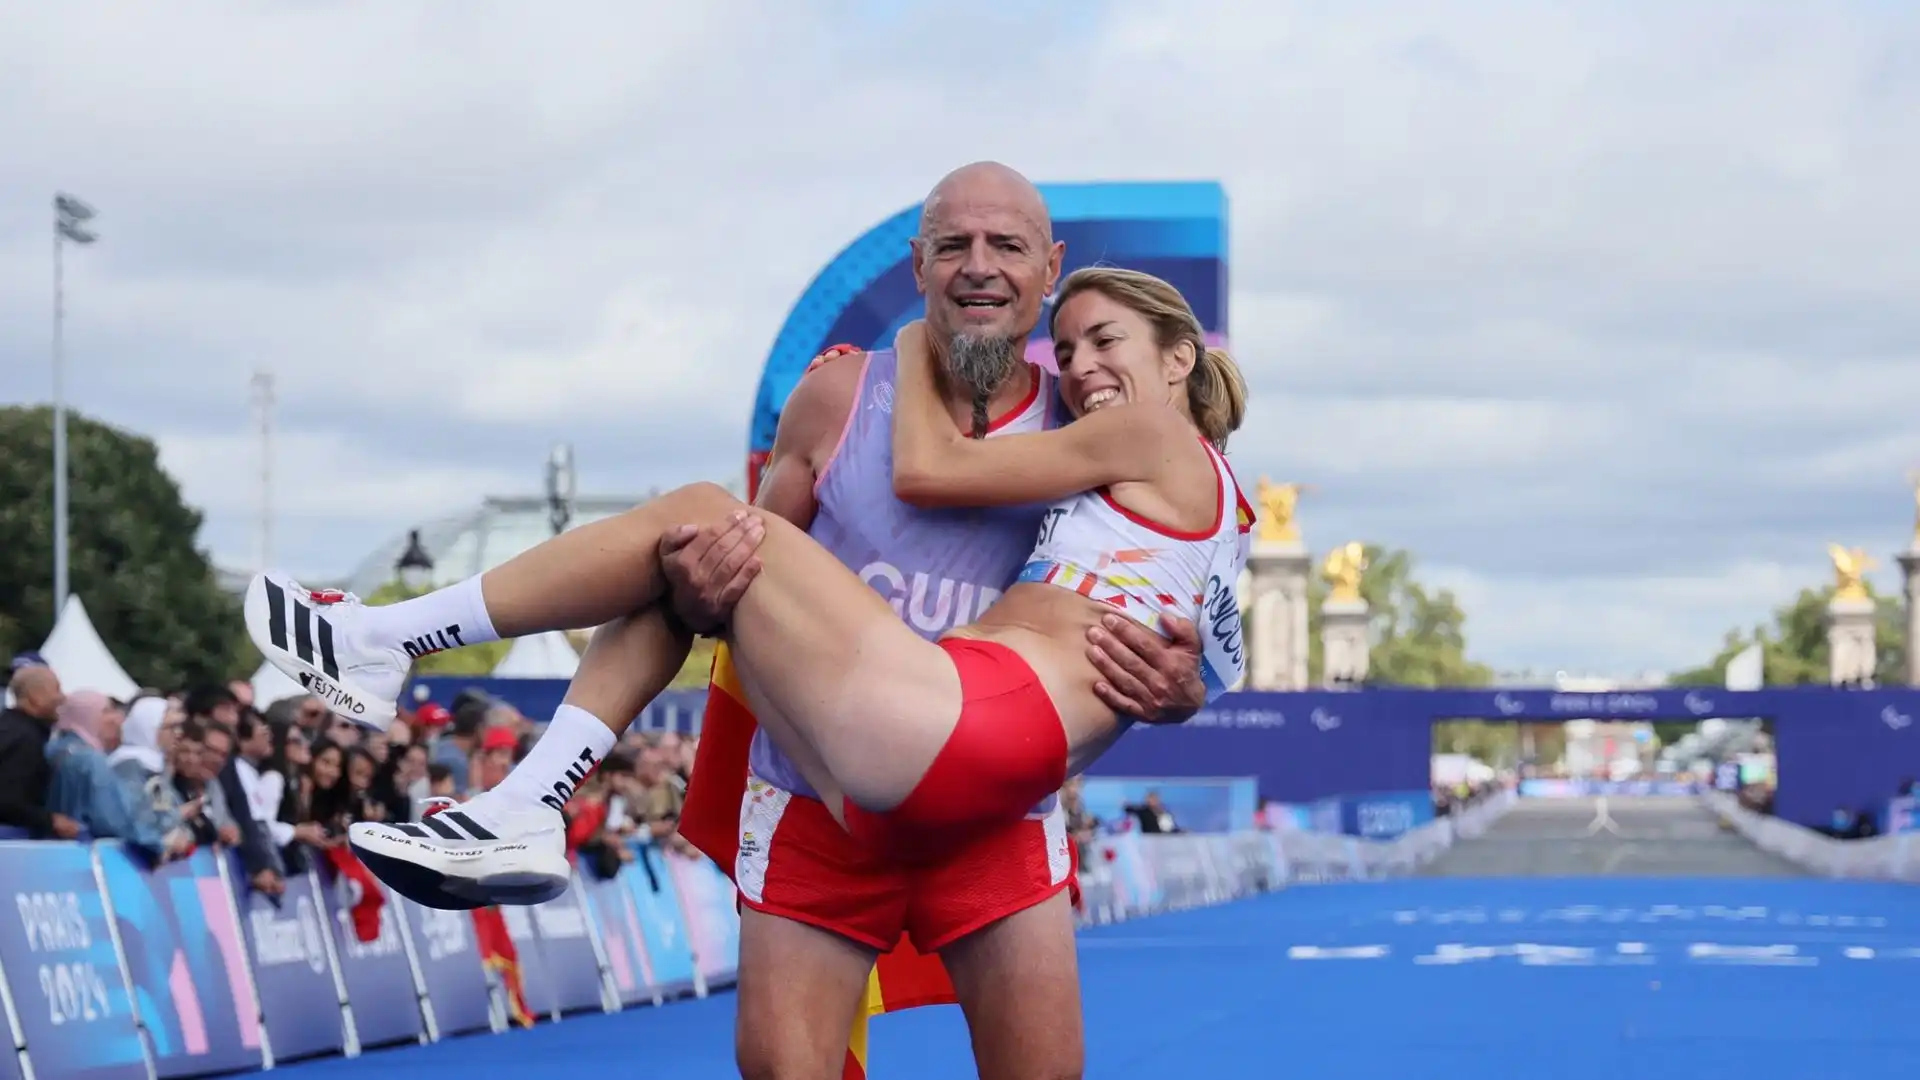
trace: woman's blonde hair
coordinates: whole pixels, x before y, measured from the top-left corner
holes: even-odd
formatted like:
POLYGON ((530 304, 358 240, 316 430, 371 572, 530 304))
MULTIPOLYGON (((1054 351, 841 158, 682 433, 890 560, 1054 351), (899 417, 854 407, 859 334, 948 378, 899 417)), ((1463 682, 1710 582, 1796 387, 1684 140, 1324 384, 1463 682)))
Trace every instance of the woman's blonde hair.
POLYGON ((1248 389, 1236 363, 1225 350, 1207 347, 1201 323, 1181 293, 1165 280, 1142 272, 1112 267, 1089 267, 1075 271, 1063 281, 1056 292, 1049 329, 1066 303, 1078 293, 1094 291, 1142 316, 1153 329, 1157 345, 1165 350, 1186 341, 1194 349, 1196 360, 1187 380, 1190 415, 1206 440, 1224 451, 1229 435, 1243 423, 1248 389))

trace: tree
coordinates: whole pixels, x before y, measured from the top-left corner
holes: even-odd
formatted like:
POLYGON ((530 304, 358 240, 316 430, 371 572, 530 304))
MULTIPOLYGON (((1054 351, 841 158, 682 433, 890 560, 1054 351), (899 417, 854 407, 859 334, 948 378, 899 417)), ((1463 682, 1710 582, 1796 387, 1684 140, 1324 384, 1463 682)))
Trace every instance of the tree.
MULTIPOLYGON (((1830 659, 1826 637, 1826 612, 1833 595, 1832 585, 1821 589, 1803 588, 1794 601, 1775 610, 1772 624, 1728 632, 1718 653, 1705 666, 1674 674, 1669 680, 1676 685, 1724 685, 1725 670, 1732 658, 1756 642, 1761 644, 1765 682, 1770 685, 1826 684, 1830 678, 1830 659)), ((1885 685, 1904 682, 1905 617, 1901 601, 1876 595, 1876 679, 1885 685)))
MULTIPOLYGON (((1388 685, 1436 687, 1484 686, 1492 681, 1492 670, 1466 658, 1465 616, 1451 590, 1430 591, 1413 578, 1414 560, 1409 552, 1370 545, 1360 591, 1369 605, 1371 650, 1369 662, 1370 682, 1388 685)), ((1322 669, 1321 608, 1327 593, 1327 585, 1316 574, 1309 584, 1309 676, 1315 685, 1320 681, 1322 669)))
MULTIPOLYGON (((194 546, 203 517, 183 502, 177 483, 161 468, 153 441, 73 413, 68 416, 70 499, 70 587, 82 600, 103 640, 132 677, 144 685, 172 690, 247 674, 239 601, 221 591, 208 557, 194 546)), ((49 407, 0 407, 0 614, 0 655, 37 648, 51 631, 55 615, 52 594, 53 536, 52 413, 49 407)))

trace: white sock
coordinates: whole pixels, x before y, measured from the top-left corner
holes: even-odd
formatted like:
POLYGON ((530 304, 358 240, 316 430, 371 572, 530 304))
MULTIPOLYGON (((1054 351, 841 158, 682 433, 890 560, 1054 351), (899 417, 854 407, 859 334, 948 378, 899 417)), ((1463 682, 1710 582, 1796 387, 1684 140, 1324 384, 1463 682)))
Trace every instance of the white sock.
POLYGON ((480 575, 425 595, 391 604, 365 608, 356 628, 364 643, 373 647, 400 649, 415 659, 452 648, 499 640, 484 602, 480 575))
POLYGON ((517 809, 538 801, 559 812, 581 783, 614 747, 617 735, 597 717, 575 706, 562 704, 529 753, 487 797, 517 809))

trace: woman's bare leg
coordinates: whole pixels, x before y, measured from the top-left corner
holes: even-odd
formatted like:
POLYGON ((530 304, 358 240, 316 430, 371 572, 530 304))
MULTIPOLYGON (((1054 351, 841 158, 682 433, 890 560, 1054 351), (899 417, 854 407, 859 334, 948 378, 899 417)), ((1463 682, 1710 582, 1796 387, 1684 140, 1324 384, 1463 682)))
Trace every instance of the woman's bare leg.
MULTIPOLYGON (((750 698, 772 737, 822 764, 836 786, 865 809, 888 809, 908 796, 950 734, 960 709, 958 676, 945 654, 910 631, 877 594, 804 532, 782 519, 763 515, 762 571, 736 608, 731 626, 735 660, 750 698)), ((666 531, 684 524, 705 525, 748 510, 716 484, 694 484, 671 492, 624 514, 569 531, 470 581, 393 605, 363 609, 353 632, 365 646, 397 650, 419 642, 447 648, 445 626, 460 625, 462 643, 473 643, 472 628, 484 617, 486 633, 505 636, 600 625, 651 607, 664 593, 658 546, 666 531)), ((601 709, 626 711, 628 691, 665 683, 683 652, 668 649, 668 636, 648 630, 640 634, 643 655, 630 655, 649 675, 605 684, 612 697, 601 709)), ((544 781, 548 793, 560 799, 576 781, 544 781)), ((577 755, 564 763, 563 777, 588 759, 577 755)), ((580 751, 593 758, 597 736, 580 751)), ((608 728, 628 718, 599 718, 608 728)))
POLYGON ((664 532, 683 524, 707 524, 750 510, 715 484, 692 484, 668 493, 623 514, 569 530, 480 575, 412 599, 368 609, 359 627, 369 646, 401 649, 413 657, 450 648, 550 631, 593 628, 645 608, 661 596, 664 588, 658 548, 664 532))

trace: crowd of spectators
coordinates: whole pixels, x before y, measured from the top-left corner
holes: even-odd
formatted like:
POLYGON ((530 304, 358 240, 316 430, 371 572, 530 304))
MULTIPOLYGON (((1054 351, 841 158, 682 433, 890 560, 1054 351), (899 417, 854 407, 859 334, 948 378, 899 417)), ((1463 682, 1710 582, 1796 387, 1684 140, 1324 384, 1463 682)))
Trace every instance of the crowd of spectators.
MULTIPOLYGON (((120 839, 158 864, 212 845, 236 850, 254 889, 277 895, 287 876, 311 868, 316 850, 340 847, 352 822, 417 820, 434 797, 461 799, 496 786, 530 747, 539 729, 510 706, 474 691, 459 696, 450 708, 430 703, 402 714, 386 733, 374 732, 333 714, 314 696, 259 703, 244 680, 177 693, 149 691, 123 702, 89 690, 64 691, 56 673, 30 656, 15 660, 8 684, 11 705, 0 713, 0 825, 36 839, 120 839)), ((694 740, 670 732, 631 731, 567 806, 570 842, 592 867, 609 874, 630 857, 628 839, 642 839, 687 851, 676 825, 695 751, 694 740)))

